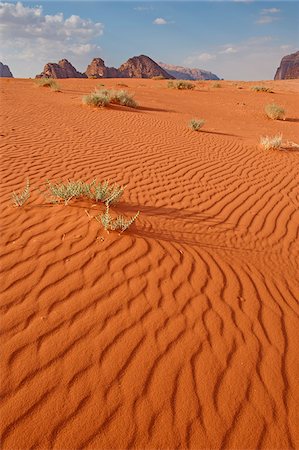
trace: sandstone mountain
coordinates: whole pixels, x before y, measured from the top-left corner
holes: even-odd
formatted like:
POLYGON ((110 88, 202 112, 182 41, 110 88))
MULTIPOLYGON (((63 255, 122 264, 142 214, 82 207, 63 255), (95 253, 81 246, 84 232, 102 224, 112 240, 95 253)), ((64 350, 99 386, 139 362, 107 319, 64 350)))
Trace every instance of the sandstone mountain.
POLYGON ((139 55, 141 56, 136 56, 131 58, 126 62, 119 67, 118 71, 121 77, 126 78, 146 78, 161 77, 169 79, 175 78, 167 72, 153 60, 147 56, 143 55, 139 55))
POLYGON ((41 74, 36 76, 36 78, 87 78, 87 75, 81 73, 76 70, 68 60, 64 59, 63 59, 57 63, 48 63, 44 66, 44 70, 41 74))
POLYGON ((88 78, 118 78, 119 74, 117 69, 113 67, 106 67, 104 62, 103 59, 99 58, 94 58, 90 64, 88 66, 85 72, 88 78))
POLYGON ((191 80, 219 80, 219 77, 211 72, 196 68, 189 68, 167 64, 160 62, 159 61, 159 65, 169 73, 169 74, 178 79, 191 80))
POLYGON ((295 79, 299 78, 299 51, 296 51, 298 52, 288 55, 284 56, 281 61, 280 65, 277 70, 274 78, 275 80, 288 79, 295 79))
POLYGON ((4 63, 0 62, 0 77, 5 77, 12 78, 13 76, 8 66, 3 64, 4 63))
POLYGON ((150 58, 144 55, 140 55, 129 59, 117 69, 113 67, 106 67, 102 58, 94 58, 87 68, 84 74, 79 72, 72 66, 72 64, 65 59, 61 60, 58 64, 54 63, 50 63, 46 64, 42 73, 35 78, 115 78, 150 78, 159 76, 165 78, 170 79, 174 78, 155 62, 150 58))

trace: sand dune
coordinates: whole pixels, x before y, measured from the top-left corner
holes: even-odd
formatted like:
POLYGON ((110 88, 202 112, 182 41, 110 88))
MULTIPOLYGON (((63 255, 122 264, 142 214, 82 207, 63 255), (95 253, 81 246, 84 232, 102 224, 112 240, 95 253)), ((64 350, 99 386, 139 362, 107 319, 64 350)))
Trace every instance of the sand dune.
MULTIPOLYGON (((5 105, 1 110, 1 221, 3 249, 1 259, 2 278, 1 289, 1 421, 3 449, 291 449, 298 448, 298 297, 299 151, 265 151, 258 148, 259 136, 283 133, 285 140, 298 142, 298 81, 265 82, 275 93, 256 93, 249 88, 256 83, 222 83, 222 88, 212 88, 213 82, 199 82, 194 92, 167 90, 167 82, 148 80, 124 80, 142 108, 135 110, 114 106, 103 110, 81 106, 81 98, 98 84, 98 80, 60 80, 61 93, 36 87, 32 80, 4 80, 0 81, 1 97, 5 105), (85 201, 73 201, 66 207, 46 204, 38 189, 46 179, 80 178, 90 180, 96 177, 128 185, 123 199, 116 209, 126 215, 142 211, 135 224, 124 234, 106 233, 85 212, 94 215, 101 207, 93 208, 85 201), (33 190, 29 201, 23 208, 14 208, 10 201, 11 192, 22 188, 28 176, 33 190), (264 115, 264 106, 273 101, 287 109, 287 121, 271 121, 264 115), (188 130, 187 122, 193 117, 207 120, 202 132, 188 130)), ((118 80, 104 80, 105 87, 117 87, 118 80)))

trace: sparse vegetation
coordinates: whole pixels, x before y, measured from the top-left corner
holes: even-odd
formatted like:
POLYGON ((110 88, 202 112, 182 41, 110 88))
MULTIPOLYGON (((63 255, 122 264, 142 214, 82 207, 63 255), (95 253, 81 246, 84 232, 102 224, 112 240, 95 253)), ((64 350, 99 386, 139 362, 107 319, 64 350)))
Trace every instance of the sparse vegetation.
POLYGON ((83 95, 82 102, 85 104, 90 106, 99 107, 104 107, 108 105, 110 101, 110 99, 108 95, 106 90, 100 90, 102 91, 97 91, 84 96, 83 95))
POLYGON ((266 86, 254 86, 250 89, 257 92, 264 92, 273 93, 273 91, 269 88, 264 87, 266 86))
POLYGON ((117 90, 99 89, 94 92, 87 95, 82 98, 82 102, 87 105, 98 107, 104 107, 110 104, 117 104, 133 108, 137 108, 138 104, 137 103, 131 94, 124 90, 117 90))
POLYGON ((166 78, 162 75, 157 75, 159 76, 154 76, 153 75, 152 80, 163 80, 166 78))
POLYGON ((192 90, 195 88, 195 84, 192 83, 188 81, 181 80, 178 80, 174 81, 169 81, 167 85, 168 87, 169 88, 181 90, 192 90))
POLYGON ((103 202, 110 205, 118 202, 122 196, 125 188, 124 186, 120 186, 116 184, 109 184, 109 181, 105 180, 104 182, 98 182, 94 179, 91 183, 87 183, 81 180, 76 181, 70 180, 66 182, 53 183, 47 179, 46 188, 46 193, 48 196, 51 203, 58 203, 62 200, 67 205, 72 198, 82 198, 84 197, 99 202, 103 202))
POLYGON ((219 83, 215 83, 211 86, 214 88, 221 88, 221 84, 219 83))
POLYGON ((279 105, 273 104, 267 104, 265 108, 266 115, 270 118, 274 120, 283 120, 285 115, 285 110, 281 107, 279 105))
POLYGON ((58 84, 54 79, 48 78, 41 78, 36 80, 36 84, 40 87, 48 87, 52 89, 53 91, 58 92, 60 91, 60 88, 58 84))
POLYGON ((275 137, 263 136, 260 139, 260 145, 261 145, 263 149, 268 150, 273 149, 277 149, 281 147, 282 143, 282 135, 281 134, 277 135, 273 136, 275 137))
POLYGON ((190 128, 195 131, 199 131, 201 129, 205 122, 203 119, 194 119, 194 118, 190 120, 189 125, 190 128))
POLYGON ((12 195, 12 200, 14 205, 18 207, 23 206, 26 201, 30 198, 30 183, 29 179, 27 179, 25 187, 23 191, 19 193, 13 192, 12 195))
POLYGON ((116 85, 119 87, 128 87, 128 85, 124 83, 117 83, 116 85))
POLYGON ((119 230, 123 232, 136 220, 140 213, 139 211, 133 216, 132 217, 128 219, 121 215, 117 216, 118 217, 113 218, 110 213, 110 208, 108 203, 106 203, 106 209, 104 213, 101 213, 94 217, 100 223, 101 223, 106 231, 113 230, 119 230))

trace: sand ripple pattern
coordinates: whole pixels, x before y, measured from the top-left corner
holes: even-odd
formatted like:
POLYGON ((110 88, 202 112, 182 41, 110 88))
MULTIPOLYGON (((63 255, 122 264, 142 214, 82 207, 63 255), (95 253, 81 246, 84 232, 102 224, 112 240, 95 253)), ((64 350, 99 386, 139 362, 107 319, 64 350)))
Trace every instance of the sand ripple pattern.
MULTIPOLYGON (((30 80, 7 82, 3 80, 1 90, 6 103, 1 119, 2 182, 1 199, 2 254, 1 311, 1 420, 2 449, 295 449, 298 445, 298 371, 297 344, 299 307, 298 262, 298 185, 299 153, 263 153, 243 137, 219 133, 193 133, 185 127, 189 111, 197 111, 200 92, 180 93, 164 90, 150 80, 145 87, 138 87, 139 80, 130 80, 143 109, 135 111, 114 108, 100 111, 81 107, 80 96, 95 84, 94 80, 68 80, 62 83, 62 94, 35 88, 30 80), (74 203, 67 207, 46 205, 37 188, 26 207, 17 210, 10 205, 10 194, 21 187, 28 175, 35 188, 46 178, 106 178, 128 185, 124 200, 117 208, 124 214, 141 210, 140 220, 125 235, 104 234, 95 221, 90 221, 84 209, 94 216, 96 210, 83 202, 74 203), (182 104, 176 101, 180 94, 187 96, 182 104), (20 94, 23 100, 15 106, 20 94)), ((297 124, 289 123, 290 133, 297 124)))

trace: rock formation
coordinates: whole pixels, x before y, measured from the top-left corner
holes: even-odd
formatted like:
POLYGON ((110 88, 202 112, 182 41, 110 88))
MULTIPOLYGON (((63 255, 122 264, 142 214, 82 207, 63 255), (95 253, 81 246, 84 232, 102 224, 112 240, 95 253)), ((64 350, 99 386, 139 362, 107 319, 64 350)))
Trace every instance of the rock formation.
POLYGON ((119 74, 117 69, 113 67, 106 67, 104 62, 103 59, 99 58, 94 58, 90 64, 88 66, 85 72, 88 78, 115 78, 119 77, 119 74))
POLYGON ((281 61, 280 65, 277 70, 274 78, 275 80, 288 79, 298 79, 299 77, 299 50, 298 52, 288 55, 284 56, 281 61))
POLYGON ((131 58, 126 62, 119 67, 118 71, 121 77, 126 78, 144 78, 163 77, 169 79, 173 79, 174 77, 168 73, 154 61, 150 57, 143 55, 139 55, 141 56, 136 56, 131 58))
POLYGON ((169 73, 169 74, 178 79, 191 80, 219 80, 219 77, 211 72, 200 69, 194 68, 190 69, 185 67, 172 65, 159 62, 159 65, 169 73))
POLYGON ((44 70, 41 74, 36 76, 36 78, 87 78, 87 75, 81 73, 76 70, 68 60, 64 59, 63 59, 57 63, 48 63, 44 66, 44 70))
POLYGON ((13 78, 13 76, 8 66, 3 64, 4 63, 0 62, 0 77, 4 77, 13 78))

